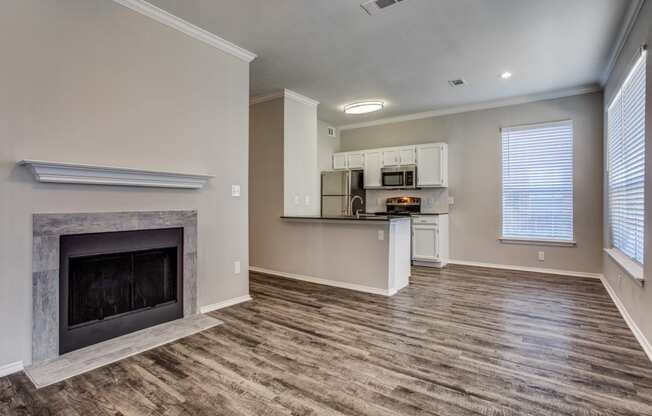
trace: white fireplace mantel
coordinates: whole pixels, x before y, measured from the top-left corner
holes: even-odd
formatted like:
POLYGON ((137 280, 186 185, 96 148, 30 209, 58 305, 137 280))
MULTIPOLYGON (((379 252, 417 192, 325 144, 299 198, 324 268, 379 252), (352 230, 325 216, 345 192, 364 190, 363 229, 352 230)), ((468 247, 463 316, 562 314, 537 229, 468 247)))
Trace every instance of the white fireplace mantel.
POLYGON ((29 168, 38 182, 53 183, 130 186, 145 187, 180 188, 185 189, 201 189, 213 175, 195 174, 142 170, 128 168, 101 166, 32 160, 21 160, 18 164, 29 168))

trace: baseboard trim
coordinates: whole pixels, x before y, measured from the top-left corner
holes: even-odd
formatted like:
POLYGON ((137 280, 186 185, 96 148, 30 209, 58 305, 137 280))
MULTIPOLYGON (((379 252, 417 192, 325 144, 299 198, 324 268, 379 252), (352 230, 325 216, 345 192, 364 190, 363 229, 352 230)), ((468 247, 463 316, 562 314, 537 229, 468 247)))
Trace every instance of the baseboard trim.
POLYGON ((23 371, 24 367, 23 363, 22 361, 18 361, 16 362, 15 362, 0 366, 0 377, 8 376, 8 375, 21 371, 23 371))
POLYGON ((246 295, 230 299, 220 302, 203 306, 199 308, 200 313, 203 314, 221 309, 252 300, 252 297, 248 294, 246 295))
POLYGON ((604 276, 601 279, 603 285, 625 321, 629 328, 632 332, 646 354, 649 360, 652 361, 652 346, 633 319, 632 319, 624 305, 604 276))
POLYGON ((509 270, 523 271, 541 273, 560 275, 566 276, 579 277, 598 279, 602 279, 603 275, 599 273, 592 273, 575 271, 571 271, 558 269, 542 268, 522 266, 508 265, 459 260, 449 259, 447 263, 456 265, 482 267, 498 269, 509 270))
POLYGON ((384 296, 392 296, 397 293, 397 289, 382 289, 366 286, 320 278, 312 276, 290 273, 257 267, 252 266, 248 268, 252 272, 275 276, 312 283, 335 287, 384 296))

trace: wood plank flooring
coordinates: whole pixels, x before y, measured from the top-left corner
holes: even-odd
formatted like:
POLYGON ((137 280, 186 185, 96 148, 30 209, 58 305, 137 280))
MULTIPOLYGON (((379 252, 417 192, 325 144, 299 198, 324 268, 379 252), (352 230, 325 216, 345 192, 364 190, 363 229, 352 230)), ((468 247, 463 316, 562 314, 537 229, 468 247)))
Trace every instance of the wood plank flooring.
POLYGON ((0 414, 23 415, 357 415, 592 415, 652 415, 652 366, 598 280, 453 266, 443 271, 414 267, 410 286, 390 298, 254 274, 250 275, 253 301, 212 313, 225 324, 37 391, 22 373, 0 379, 0 414))

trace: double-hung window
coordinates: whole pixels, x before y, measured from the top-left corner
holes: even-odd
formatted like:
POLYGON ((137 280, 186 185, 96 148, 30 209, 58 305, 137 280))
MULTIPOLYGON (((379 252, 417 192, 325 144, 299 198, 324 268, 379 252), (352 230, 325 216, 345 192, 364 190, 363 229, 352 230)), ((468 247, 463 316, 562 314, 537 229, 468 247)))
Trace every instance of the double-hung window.
POLYGON ((644 193, 645 169, 645 113, 646 91, 646 54, 644 50, 607 109, 607 168, 609 235, 611 248, 618 250, 617 255, 623 255, 641 265, 644 261, 644 193))
POLYGON ((504 128, 501 130, 502 142, 502 241, 526 241, 565 244, 573 244, 574 235, 573 230, 573 124, 571 120, 533 125, 504 128))

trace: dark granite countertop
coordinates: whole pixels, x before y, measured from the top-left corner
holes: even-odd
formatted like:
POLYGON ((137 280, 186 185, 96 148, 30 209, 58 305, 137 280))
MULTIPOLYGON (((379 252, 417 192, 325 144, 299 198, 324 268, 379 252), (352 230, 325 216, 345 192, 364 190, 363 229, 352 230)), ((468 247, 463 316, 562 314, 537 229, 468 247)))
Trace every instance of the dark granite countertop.
POLYGON ((344 221, 367 222, 387 222, 410 219, 406 216, 378 215, 364 215, 359 217, 351 216, 330 216, 326 217, 322 216, 281 216, 282 219, 287 220, 300 220, 323 221, 344 221))

